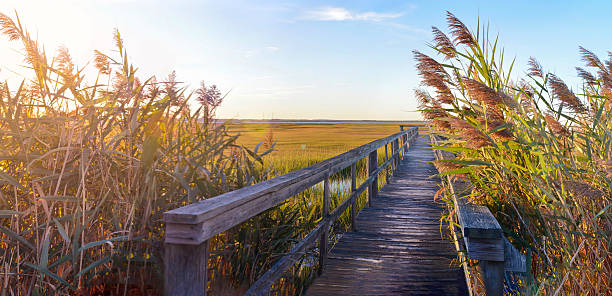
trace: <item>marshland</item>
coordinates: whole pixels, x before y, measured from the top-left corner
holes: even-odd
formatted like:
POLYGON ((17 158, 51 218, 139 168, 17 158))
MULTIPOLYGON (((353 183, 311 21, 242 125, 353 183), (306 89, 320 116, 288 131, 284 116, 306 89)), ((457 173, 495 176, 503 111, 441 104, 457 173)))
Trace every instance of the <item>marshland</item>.
MULTIPOLYGON (((424 33, 409 26, 390 22, 402 18, 404 13, 359 13, 324 5, 284 23, 307 21, 361 22, 428 35, 414 47, 401 47, 402 57, 413 61, 415 87, 401 86, 402 98, 413 112, 394 113, 400 108, 383 104, 391 78, 379 86, 381 98, 355 85, 368 99, 355 95, 341 102, 356 120, 328 115, 344 108, 324 101, 334 101, 317 87, 326 87, 335 96, 338 90, 315 78, 316 87, 302 86, 278 91, 301 102, 272 101, 257 107, 266 112, 279 112, 288 106, 306 112, 303 101, 320 108, 288 120, 236 120, 224 109, 226 105, 244 112, 253 105, 235 102, 246 94, 218 87, 213 79, 189 84, 184 82, 180 72, 144 74, 130 50, 130 41, 117 28, 109 32, 113 43, 105 50, 90 48, 87 63, 74 57, 69 47, 49 48, 39 40, 35 25, 21 21, 22 14, 0 9, 0 41, 20 56, 9 65, 0 65, 0 295, 163 295, 166 277, 165 252, 166 222, 164 213, 303 169, 397 132, 416 126, 421 137, 437 136, 441 140, 427 149, 452 152, 453 158, 431 162, 439 172, 426 178, 440 180, 431 200, 445 209, 439 213, 439 235, 455 248, 448 230, 459 226, 452 182, 466 182, 461 198, 490 210, 506 238, 526 259, 526 270, 516 276, 517 289, 506 289, 507 294, 536 295, 607 295, 612 293, 612 206, 612 52, 598 43, 593 50, 570 39, 561 44, 575 50, 575 73, 556 72, 557 65, 538 62, 549 57, 513 56, 506 52, 516 45, 491 28, 491 24, 472 12, 462 19, 443 9, 435 10, 439 20, 420 25, 434 27, 424 33), (318 91, 321 98, 301 96, 304 89, 318 91), (385 110, 390 118, 374 117, 378 109, 385 110), (367 103, 359 113, 356 109, 362 100, 367 103), (319 114, 332 120, 317 120, 319 114)), ((321 213, 338 208, 353 194, 351 167, 344 168, 236 225, 209 238, 205 290, 211 295, 241 295, 329 217, 321 213)), ((319 244, 312 244, 269 288, 270 295, 303 295, 321 274, 319 244)), ((329 224, 329 249, 353 228, 351 213, 347 210, 329 224)), ((356 184, 368 182, 373 165, 365 157, 355 162, 356 184)), ((394 152, 385 145, 374 149, 376 168, 388 162, 394 152)), ((473 294, 484 294, 485 279, 477 271, 468 283, 473 294)), ((478 270, 480 261, 456 255, 451 268, 464 264, 478 270)), ((355 198, 356 212, 368 207, 368 192, 363 192, 355 198)), ((271 46, 250 53, 245 59, 278 52, 279 48, 271 46)), ((393 176, 384 168, 375 180, 381 189, 393 176)), ((254 98, 261 97, 260 88, 253 87, 254 98)), ((363 77, 365 82, 378 83, 377 78, 363 77)))

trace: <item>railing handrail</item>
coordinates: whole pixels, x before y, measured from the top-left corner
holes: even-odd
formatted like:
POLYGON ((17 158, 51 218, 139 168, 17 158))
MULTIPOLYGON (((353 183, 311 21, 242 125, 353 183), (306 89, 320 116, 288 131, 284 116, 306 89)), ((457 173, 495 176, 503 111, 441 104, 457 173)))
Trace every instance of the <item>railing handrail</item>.
POLYGON ((302 169, 295 171, 255 184, 165 212, 163 217, 167 227, 165 242, 188 244, 200 244, 209 238, 243 222, 260 213, 279 204, 288 198, 324 180, 327 175, 331 175, 349 166, 358 160, 365 157, 370 153, 406 134, 415 133, 416 129, 412 129, 399 132, 387 137, 376 140, 302 169), (216 219, 222 219, 225 225, 207 225, 214 228, 214 231, 204 231, 199 235, 194 235, 194 232, 174 231, 172 225, 179 224, 196 225, 216 219), (240 212, 245 207, 253 208, 253 203, 264 203, 262 207, 258 207, 249 212, 240 212), (264 199, 276 193, 272 202, 264 199), (227 220, 228 216, 231 221, 227 220))
POLYGON ((165 244, 166 251, 165 260, 166 271, 165 280, 166 295, 206 295, 206 264, 200 266, 208 260, 208 239, 261 213, 281 203, 291 197, 319 183, 324 181, 323 218, 314 229, 293 247, 291 251, 278 261, 247 291, 246 295, 259 295, 264 293, 303 253, 311 245, 318 239, 320 252, 320 266, 326 260, 328 233, 330 227, 350 205, 353 228, 356 214, 356 200, 367 188, 369 204, 378 192, 377 178, 379 173, 391 166, 395 170, 399 163, 400 152, 408 150, 408 143, 415 139, 418 134, 418 126, 407 130, 403 130, 390 136, 376 140, 310 166, 275 178, 163 213, 166 225, 165 244), (329 209, 329 176, 351 166, 351 195, 330 212, 329 209), (368 156, 368 178, 358 188, 356 184, 356 162, 368 156), (385 145, 386 160, 381 166, 377 166, 377 149, 385 145), (391 158, 387 154, 387 145, 391 142, 391 158))
MULTIPOLYGON (((468 181, 458 180, 453 180, 447 175, 446 180, 449 185, 457 219, 462 235, 460 239, 452 227, 451 229, 457 250, 461 255, 468 288, 472 294, 467 263, 467 259, 474 259, 479 260, 487 296, 504 295, 504 271, 526 273, 526 258, 504 236, 500 225, 487 207, 470 203, 464 198, 460 198, 465 192, 469 185, 468 181), (467 251, 467 258, 465 252, 462 251, 467 251)), ((446 160, 455 158, 452 152, 434 149, 435 160, 446 160)), ((439 135, 430 134, 431 143, 437 146, 441 146, 439 135)))

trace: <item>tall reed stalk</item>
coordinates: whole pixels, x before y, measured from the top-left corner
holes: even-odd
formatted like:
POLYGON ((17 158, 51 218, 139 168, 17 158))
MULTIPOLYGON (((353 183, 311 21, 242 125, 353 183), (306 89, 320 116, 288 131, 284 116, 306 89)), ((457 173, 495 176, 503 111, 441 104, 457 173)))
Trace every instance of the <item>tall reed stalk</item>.
POLYGON ((477 23, 475 33, 452 14, 447 13, 449 36, 434 26, 432 50, 441 57, 440 61, 419 52, 414 52, 418 71, 422 78, 423 88, 416 91, 423 117, 427 119, 434 133, 448 138, 444 144, 436 148, 456 153, 456 159, 435 163, 444 174, 469 180, 471 184, 468 197, 474 202, 488 206, 500 223, 506 237, 528 257, 528 273, 524 278, 525 294, 564 295, 604 295, 612 293, 611 233, 612 229, 611 201, 612 173, 612 53, 608 52, 608 61, 602 61, 593 53, 581 47, 579 51, 587 68, 576 68, 583 83, 576 94, 556 75, 545 71, 535 59, 530 59, 528 72, 518 81, 511 79, 514 62, 506 60, 497 39, 489 38, 489 26, 477 23))
MULTIPOLYGON (((95 51, 93 62, 95 69, 81 68, 74 64, 67 49, 62 47, 54 58, 48 59, 47 54, 22 26, 18 19, 0 13, 0 32, 11 41, 21 43, 26 64, 32 75, 17 87, 11 87, 6 83, 0 84, 0 255, 0 295, 132 294, 136 291, 155 294, 162 290, 163 227, 161 215, 165 211, 266 179, 270 174, 261 161, 262 154, 235 144, 236 137, 227 133, 225 125, 214 123, 214 113, 223 98, 217 87, 203 85, 193 92, 188 92, 176 82, 174 73, 161 83, 153 77, 142 81, 136 76, 136 68, 130 63, 120 33, 115 31, 116 54, 108 55, 95 51), (86 77, 86 73, 95 72, 94 77, 86 77)), ((235 238, 226 235, 215 238, 215 246, 224 245, 235 238)), ((221 261, 213 264, 220 267, 229 263, 221 261)))

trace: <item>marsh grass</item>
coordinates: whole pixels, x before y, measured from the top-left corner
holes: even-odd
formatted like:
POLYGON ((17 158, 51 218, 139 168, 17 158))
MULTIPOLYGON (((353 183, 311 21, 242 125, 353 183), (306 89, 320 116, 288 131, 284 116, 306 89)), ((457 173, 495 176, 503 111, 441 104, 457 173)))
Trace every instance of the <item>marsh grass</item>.
MULTIPOLYGON (((611 236, 612 232, 611 200, 612 176, 610 169, 612 134, 612 53, 608 52, 608 60, 602 61, 593 53, 581 47, 579 51, 588 69, 576 68, 583 82, 577 94, 569 88, 560 77, 548 72, 533 58, 529 61, 529 69, 522 80, 514 81, 510 78, 515 61, 506 60, 497 39, 489 38, 488 26, 478 23, 473 33, 455 15, 447 13, 450 37, 434 27, 435 40, 430 48, 441 56, 442 62, 420 53, 414 52, 424 88, 416 93, 421 105, 420 109, 435 133, 447 138, 446 142, 435 148, 456 153, 456 159, 437 164, 445 175, 468 179, 472 186, 468 191, 468 198, 474 202, 488 206, 501 225, 506 237, 528 257, 528 273, 522 277, 523 294, 566 295, 606 295, 612 292, 611 236)), ((483 293, 482 287, 475 287, 477 292, 483 293)), ((453 206, 447 195, 446 202, 453 206)))
MULTIPOLYGON (((128 56, 119 32, 115 33, 116 54, 110 55, 95 51, 93 77, 86 77, 92 70, 74 65, 67 49, 62 47, 54 58, 48 59, 47 54, 20 24, 19 19, 0 14, 0 30, 9 41, 22 43, 25 65, 33 74, 15 89, 4 83, 0 88, 0 295, 131 294, 161 294, 163 281, 163 226, 161 215, 165 211, 269 178, 270 172, 260 160, 265 151, 252 151, 235 143, 237 137, 228 133, 226 126, 214 123, 214 113, 223 98, 217 87, 203 85, 193 92, 188 92, 176 82, 174 73, 160 83, 153 77, 143 81, 136 76, 136 68, 128 62, 128 56)), ((240 232, 235 230, 214 238, 212 245, 213 253, 234 241, 240 232)), ((217 258, 210 263, 222 273, 236 263, 217 258)), ((273 219, 271 212, 257 219, 273 219)), ((263 243, 266 248, 275 250, 270 241, 263 243)))
MULTIPOLYGON (((73 63, 68 49, 62 47, 52 59, 21 25, 18 19, 0 13, 0 32, 12 42, 19 42, 23 46, 24 62, 32 75, 19 86, 0 85, 0 255, 0 295, 55 295, 100 294, 118 295, 161 294, 163 281, 163 212, 305 167, 372 140, 397 132, 397 125, 392 131, 363 140, 326 148, 321 144, 315 153, 303 154, 272 152, 275 147, 283 148, 281 132, 269 132, 253 143, 240 142, 241 137, 229 125, 217 123, 214 114, 224 97, 215 86, 202 85, 192 93, 179 85, 174 72, 160 82, 154 77, 144 80, 139 79, 135 67, 129 63, 127 52, 119 32, 115 32, 115 52, 110 56, 95 50, 91 68, 81 68, 73 63)), ((298 241, 314 228, 321 218, 322 185, 317 185, 273 208, 211 239, 209 269, 209 291, 213 294, 240 294, 298 241)), ((318 250, 315 246, 273 288, 273 295, 301 295, 316 275, 318 250)), ((332 176, 331 210, 350 195, 346 185, 351 171, 347 169, 332 176)), ((350 218, 346 212, 332 227, 330 244, 334 243, 349 226, 350 218)), ((366 179, 365 159, 358 163, 358 183, 366 179)), ((358 201, 358 208, 365 207, 365 193, 358 201)), ((379 150, 379 164, 384 161, 384 150, 379 150)), ((378 181, 384 184, 384 173, 378 181)))

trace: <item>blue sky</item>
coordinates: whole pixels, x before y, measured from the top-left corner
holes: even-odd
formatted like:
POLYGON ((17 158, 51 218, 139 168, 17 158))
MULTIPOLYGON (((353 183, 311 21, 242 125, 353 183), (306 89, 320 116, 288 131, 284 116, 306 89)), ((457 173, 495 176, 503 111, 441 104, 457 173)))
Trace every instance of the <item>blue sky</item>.
MULTIPOLYGON (((415 49, 430 54, 427 44, 431 39, 430 27, 434 25, 446 31, 445 10, 451 11, 473 29, 479 16, 482 22, 489 22, 492 34, 498 33, 508 59, 517 57, 516 75, 523 74, 528 56, 535 56, 546 69, 559 75, 576 88, 577 82, 574 66, 582 66, 578 52, 579 44, 605 58, 610 47, 611 2, 563 1, 256 1, 149 1, 126 0, 86 1, 68 0, 44 1, 4 0, 1 12, 12 15, 17 9, 24 24, 46 47, 47 52, 54 52, 61 44, 67 47, 80 66, 91 60, 93 49, 111 52, 113 28, 119 28, 126 43, 131 61, 138 66, 141 78, 153 75, 163 77, 173 70, 177 71, 178 80, 195 87, 203 80, 230 92, 218 114, 220 118, 374 119, 407 120, 419 119, 412 93, 418 82, 411 51, 415 49)), ((0 49, 0 79, 19 80, 22 61, 15 51, 17 45, 2 38, 0 49)))

